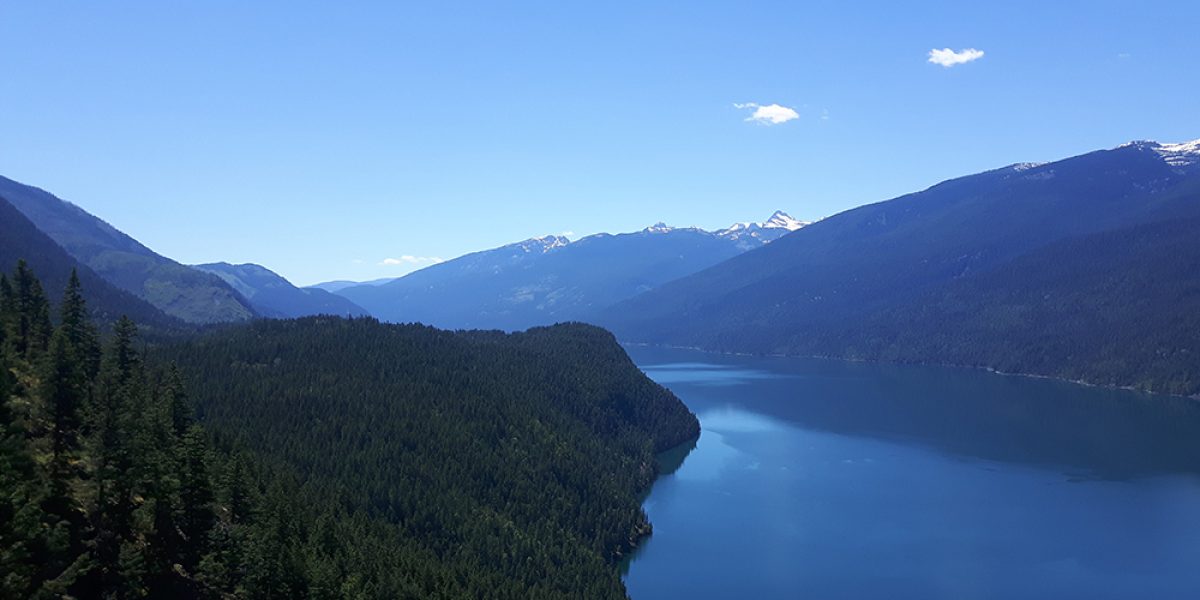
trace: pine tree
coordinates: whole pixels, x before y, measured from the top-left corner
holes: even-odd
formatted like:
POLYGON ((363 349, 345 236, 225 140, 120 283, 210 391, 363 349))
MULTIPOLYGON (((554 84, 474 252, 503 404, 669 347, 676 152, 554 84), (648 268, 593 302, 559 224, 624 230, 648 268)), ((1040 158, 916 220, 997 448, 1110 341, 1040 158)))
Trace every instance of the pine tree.
POLYGON ((177 437, 181 440, 186 435, 193 422, 193 412, 188 400, 182 376, 176 363, 171 363, 168 367, 163 380, 162 391, 171 415, 172 426, 177 437))
POLYGON ((52 330, 49 302, 40 283, 23 259, 19 260, 13 279, 13 293, 15 304, 16 320, 14 342, 17 355, 32 363, 47 349, 52 330))
POLYGON ((160 385, 152 393, 149 389, 134 397, 136 421, 129 424, 131 435, 129 441, 133 450, 133 492, 138 499, 134 511, 134 538, 140 543, 142 550, 141 568, 147 573, 143 582, 150 596, 165 597, 178 595, 182 583, 176 572, 176 566, 182 562, 180 555, 183 543, 178 520, 181 506, 180 455, 181 442, 173 428, 170 401, 160 385))
POLYGON ((73 269, 60 308, 61 328, 77 361, 81 364, 84 375, 89 379, 95 378, 100 367, 101 351, 97 329, 90 319, 86 303, 82 294, 81 285, 76 271, 73 269))
POLYGON ((52 474, 65 477, 71 461, 79 451, 79 438, 83 420, 84 407, 88 394, 88 378, 81 365, 76 359, 69 338, 61 327, 52 337, 48 354, 43 365, 39 392, 47 413, 52 456, 51 467, 52 474))
MULTIPOLYGON (((31 559, 34 552, 42 519, 36 503, 31 496, 35 473, 33 460, 27 447, 23 429, 15 420, 15 416, 9 406, 10 394, 12 387, 11 376, 4 353, 0 351, 0 490, 4 490, 0 497, 0 597, 17 598, 26 596, 31 592, 35 575, 35 566, 31 559)), ((0 288, 8 281, 0 279, 0 288)), ((5 338, 0 331, 0 342, 5 338)))
POLYGON ((84 534, 87 527, 86 511, 77 499, 77 489, 81 484, 80 460, 81 456, 80 432, 82 427, 84 401, 87 395, 88 384, 80 364, 73 359, 68 343, 61 329, 53 335, 49 351, 46 357, 38 397, 47 418, 50 455, 46 470, 46 495, 41 504, 44 512, 44 525, 49 547, 47 554, 41 561, 48 578, 58 579, 84 550, 84 534))
POLYGON ((179 554, 183 568, 192 573, 198 566, 201 557, 207 549, 208 536, 214 525, 216 518, 213 508, 214 497, 209 468, 209 455, 204 431, 196 424, 188 428, 180 442, 180 455, 178 463, 180 468, 180 513, 178 521, 181 538, 179 554))
POLYGON ((122 317, 114 326, 113 339, 102 363, 93 424, 93 438, 91 451, 95 465, 93 479, 95 490, 94 528, 95 532, 93 551, 95 566, 92 585, 105 590, 138 590, 142 558, 129 548, 134 542, 134 497, 135 481, 133 444, 138 396, 144 391, 141 359, 135 347, 136 327, 128 318, 122 317))

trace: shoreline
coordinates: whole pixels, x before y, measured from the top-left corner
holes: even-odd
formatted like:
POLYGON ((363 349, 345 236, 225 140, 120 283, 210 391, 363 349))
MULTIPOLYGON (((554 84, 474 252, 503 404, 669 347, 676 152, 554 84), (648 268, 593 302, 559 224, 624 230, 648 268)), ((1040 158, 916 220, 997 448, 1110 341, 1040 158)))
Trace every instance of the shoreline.
MULTIPOLYGON (((655 454, 656 472, 654 477, 644 489, 639 491, 639 506, 643 505, 651 493, 654 486, 662 477, 672 474, 680 467, 685 459, 695 448, 698 441, 703 434, 701 430, 697 435, 661 452, 655 454), (672 458, 669 468, 663 468, 664 462, 663 457, 672 457, 678 453, 678 459, 672 458), (686 451, 680 452, 685 447, 686 451)), ((630 539, 630 545, 622 552, 618 552, 616 564, 619 575, 623 580, 636 556, 646 540, 653 536, 653 524, 647 515, 646 525, 635 531, 630 539)))
POLYGON ((992 367, 957 364, 953 363, 909 362, 888 361, 884 360, 842 357, 831 355, 816 355, 720 351, 696 346, 687 346, 639 342, 619 341, 622 346, 629 346, 685 350, 694 351, 712 355, 777 358, 812 359, 884 365, 903 365, 976 370, 1009 377, 1018 377, 1054 381, 1093 388, 1128 391, 1155 396, 1178 398, 1200 401, 1200 392, 1191 395, 1177 394, 1150 390, 1130 385, 1119 385, 1098 383, 1080 379, 1070 379, 1057 376, 1033 373, 1003 371, 992 367))

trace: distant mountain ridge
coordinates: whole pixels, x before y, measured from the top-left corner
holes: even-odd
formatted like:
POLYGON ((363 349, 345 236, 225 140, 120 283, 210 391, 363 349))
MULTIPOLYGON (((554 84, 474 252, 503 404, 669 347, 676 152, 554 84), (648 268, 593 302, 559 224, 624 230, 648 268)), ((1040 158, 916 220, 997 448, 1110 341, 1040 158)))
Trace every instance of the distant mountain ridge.
POLYGON ((199 324, 247 320, 257 315, 249 302, 218 277, 191 268, 158 254, 90 213, 43 190, 0 177, 0 194, 40 229, 79 262, 86 265, 110 283, 145 300, 167 314, 187 322, 199 324))
POLYGON ((217 275, 247 299, 258 313, 266 317, 291 318, 316 315, 367 316, 368 312, 345 298, 317 288, 297 288, 286 279, 263 266, 251 263, 235 265, 224 262, 194 265, 196 269, 217 275))
POLYGON ((573 242, 564 236, 548 235, 474 253, 434 265, 381 285, 350 286, 334 290, 382 319, 397 322, 415 321, 448 328, 516 329, 586 318, 606 307, 671 280, 704 269, 743 252, 774 241, 807 225, 779 211, 762 223, 741 223, 722 230, 709 231, 694 227, 678 228, 659 223, 633 233, 589 235, 573 242))
POLYGON ((71 272, 76 271, 81 283, 82 290, 94 319, 106 327, 124 314, 137 319, 147 328, 154 330, 172 330, 183 326, 182 322, 168 316, 143 300, 110 284, 88 267, 78 262, 53 240, 39 229, 0 194, 0 273, 11 274, 18 260, 24 260, 45 288, 45 292, 51 303, 57 305, 67 285, 71 272))
POLYGON ((321 289, 330 292, 335 292, 350 287, 361 285, 381 285, 397 279, 399 277, 388 277, 365 281, 337 280, 322 282, 304 287, 309 288, 321 289))
POLYGON ((839 213, 774 242, 605 309, 594 321, 611 328, 625 341, 690 346, 722 351, 833 356, 847 358, 964 364, 1190 394, 1200 392, 1200 328, 1175 307, 1199 310, 1200 264, 1191 263, 1200 252, 1200 235, 1183 235, 1200 217, 1200 141, 1177 144, 1137 142, 1044 164, 1019 164, 943 182, 923 191, 839 213), (1144 255, 1130 258, 1101 249, 1113 243, 1144 255), (1074 298, 1075 313, 1052 304, 1065 297, 1074 298), (1103 329, 1103 343, 1099 345, 1089 327, 1103 329), (1128 320, 1113 323, 1111 315, 1126 315, 1128 320), (1163 278, 1144 277, 1145 272, 1162 272, 1163 278), (1169 355, 1174 370, 1161 368, 1169 355))

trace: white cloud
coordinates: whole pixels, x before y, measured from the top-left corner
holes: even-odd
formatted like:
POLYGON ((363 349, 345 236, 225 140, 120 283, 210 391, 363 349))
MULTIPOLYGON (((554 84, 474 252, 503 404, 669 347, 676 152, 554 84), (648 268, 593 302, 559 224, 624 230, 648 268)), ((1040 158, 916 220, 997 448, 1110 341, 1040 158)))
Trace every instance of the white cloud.
POLYGON ((980 50, 972 48, 963 49, 956 52, 948 47, 943 49, 931 49, 928 55, 928 62, 948 68, 959 64, 963 64, 977 60, 983 57, 985 53, 980 50))
POLYGON ((777 104, 763 105, 755 103, 734 103, 733 106, 738 109, 744 109, 753 111, 749 117, 744 120, 750 122, 756 122, 765 125, 778 125, 799 118, 799 114, 794 109, 777 104))
POLYGON ((413 265, 434 264, 443 262, 443 259, 439 257, 427 257, 408 255, 403 255, 397 258, 386 258, 380 261, 379 265, 384 266, 413 265))

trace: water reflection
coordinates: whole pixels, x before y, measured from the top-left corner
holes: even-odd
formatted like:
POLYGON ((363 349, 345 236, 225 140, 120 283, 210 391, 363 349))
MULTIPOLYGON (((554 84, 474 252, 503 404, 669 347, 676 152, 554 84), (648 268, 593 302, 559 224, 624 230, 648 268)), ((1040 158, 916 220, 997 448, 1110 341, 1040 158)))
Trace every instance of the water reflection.
POLYGON ((661 598, 1080 598, 1200 598, 1200 573, 1193 564, 1200 548, 1200 412, 1192 401, 962 370, 858 364, 829 361, 710 356, 695 352, 634 348, 629 353, 656 380, 674 390, 700 418, 703 434, 695 444, 661 456, 662 474, 644 503, 655 532, 633 557, 625 581, 634 600, 661 598))
POLYGON ((637 348, 630 352, 652 378, 669 387, 686 386, 686 401, 698 412, 724 406, 725 412, 711 412, 705 429, 737 427, 729 421, 734 405, 744 410, 739 419, 768 417, 818 430, 877 437, 934 446, 938 449, 983 459, 1063 467, 1078 476, 1116 479, 1182 472, 1200 474, 1200 402, 1190 399, 1147 395, 1130 391, 1092 388, 1048 380, 993 375, 966 369, 860 364, 826 360, 752 359, 759 369, 746 368, 744 357, 705 356, 710 362, 670 360, 684 350, 637 348), (726 393, 725 388, 753 384, 753 395, 726 393))

